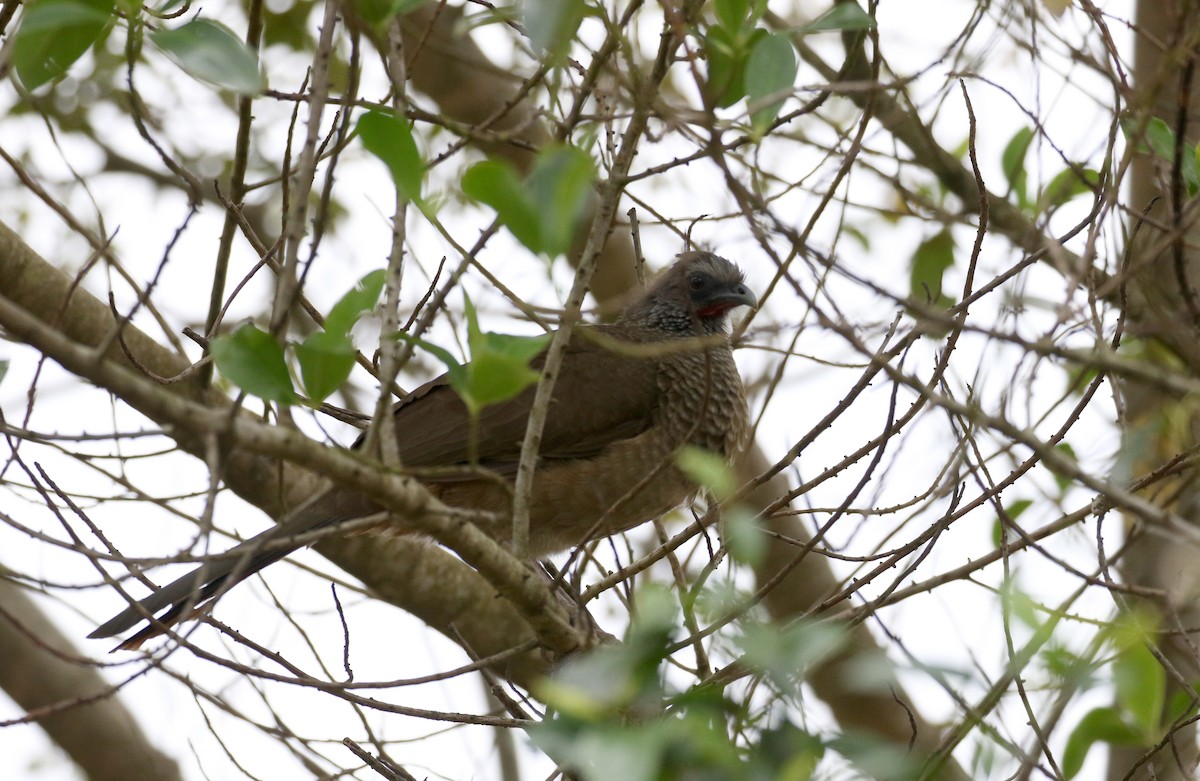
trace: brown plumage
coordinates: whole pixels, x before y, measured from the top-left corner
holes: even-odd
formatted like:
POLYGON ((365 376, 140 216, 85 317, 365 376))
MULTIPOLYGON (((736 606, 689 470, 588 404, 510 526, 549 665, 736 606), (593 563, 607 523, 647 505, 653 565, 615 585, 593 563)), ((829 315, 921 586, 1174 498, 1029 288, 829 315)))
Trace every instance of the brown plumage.
MULTIPOLYGON (((685 253, 627 308, 614 324, 578 327, 567 348, 547 416, 530 499, 530 549, 539 556, 625 530, 662 515, 693 496, 698 488, 675 465, 674 454, 687 444, 730 458, 743 446, 748 427, 745 396, 725 333, 728 310, 757 303, 734 263, 707 252, 685 253)), ((443 375, 416 390, 393 408, 401 461, 445 504, 497 513, 501 520, 480 525, 501 541, 509 537, 511 493, 495 479, 484 479, 461 468, 468 464, 468 410, 443 375)), ((170 607, 159 619, 121 645, 132 649, 211 597, 300 546, 286 542, 295 536, 381 511, 378 505, 361 493, 335 486, 269 529, 124 610, 89 636, 106 638, 128 630, 151 614, 170 607)), ((513 399, 484 408, 480 416, 477 444, 478 465, 510 482, 514 478, 535 389, 530 387, 513 399)), ((540 371, 544 355, 530 364, 540 371)), ((403 531, 402 519, 390 525, 403 531)))

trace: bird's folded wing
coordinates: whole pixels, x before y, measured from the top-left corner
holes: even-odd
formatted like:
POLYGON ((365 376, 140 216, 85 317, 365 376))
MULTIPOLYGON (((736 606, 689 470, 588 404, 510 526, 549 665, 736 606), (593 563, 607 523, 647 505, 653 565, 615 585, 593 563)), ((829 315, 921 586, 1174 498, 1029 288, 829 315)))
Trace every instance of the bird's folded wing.
MULTIPOLYGON (((591 458, 616 441, 633 437, 645 431, 652 423, 659 396, 657 360, 622 353, 587 339, 586 334, 571 341, 559 372, 548 411, 539 453, 542 459, 591 458)), ((394 409, 401 461, 406 467, 421 468, 466 465, 469 461, 470 418, 465 405, 444 375, 417 389, 394 409)), ((479 465, 501 474, 514 474, 537 387, 532 385, 510 400, 485 407, 479 415, 476 450, 479 465)), ((544 366, 544 353, 533 360, 530 367, 539 372, 544 366)))

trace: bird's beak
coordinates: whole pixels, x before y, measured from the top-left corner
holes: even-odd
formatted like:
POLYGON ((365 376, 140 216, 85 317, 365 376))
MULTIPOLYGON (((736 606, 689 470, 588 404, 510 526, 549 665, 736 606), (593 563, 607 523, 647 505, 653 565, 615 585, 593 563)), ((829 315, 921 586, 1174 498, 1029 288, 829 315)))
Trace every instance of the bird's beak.
POLYGON ((704 301, 702 305, 698 307, 697 311, 702 317, 706 317, 723 313, 738 306, 747 306, 755 309, 758 303, 755 295, 743 284, 738 284, 715 292, 704 301))

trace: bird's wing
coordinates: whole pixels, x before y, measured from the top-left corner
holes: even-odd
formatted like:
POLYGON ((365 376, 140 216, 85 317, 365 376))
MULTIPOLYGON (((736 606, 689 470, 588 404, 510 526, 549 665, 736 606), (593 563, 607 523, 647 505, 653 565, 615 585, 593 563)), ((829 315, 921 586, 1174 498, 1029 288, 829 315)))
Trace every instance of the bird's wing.
MULTIPOLYGON (((635 436, 650 427, 659 396, 656 360, 623 354, 601 346, 583 335, 570 342, 555 386, 543 433, 540 455, 543 459, 588 458, 597 454, 613 442, 635 436)), ((422 468, 464 465, 469 462, 470 421, 467 408, 444 375, 419 388, 394 407, 401 462, 409 467, 422 468)), ((476 453, 479 465, 502 474, 514 473, 536 391, 535 384, 508 401, 486 406, 479 415, 476 453)), ((539 372, 544 366, 544 353, 533 360, 530 367, 539 372)))

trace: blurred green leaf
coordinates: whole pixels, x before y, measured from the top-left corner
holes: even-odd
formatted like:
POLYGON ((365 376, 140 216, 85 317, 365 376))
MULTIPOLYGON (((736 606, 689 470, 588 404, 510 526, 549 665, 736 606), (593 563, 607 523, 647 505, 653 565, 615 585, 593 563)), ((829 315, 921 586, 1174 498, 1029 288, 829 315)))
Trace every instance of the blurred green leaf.
POLYGON ((1042 622, 1039 616, 1037 603, 1019 587, 1014 579, 1009 578, 1002 584, 1000 592, 1002 606, 1006 613, 1015 617, 1032 630, 1041 628, 1042 622))
POLYGON ((1096 742, 1101 741, 1117 745, 1139 745, 1139 740, 1136 731, 1122 720, 1120 715, 1112 707, 1100 707, 1087 713, 1069 736, 1061 758, 1062 770, 1067 780, 1078 774, 1090 749, 1096 742))
POLYGON ((297 399, 286 364, 283 349, 273 337, 252 324, 246 324, 232 333, 215 339, 211 346, 211 353, 217 369, 230 381, 248 393, 266 400, 289 404, 294 403, 297 399))
POLYGON ((859 731, 846 733, 827 741, 828 747, 847 758, 864 777, 874 779, 886 779, 898 781, 902 779, 917 779, 922 777, 919 754, 908 750, 901 744, 890 741, 873 734, 859 731))
POLYGON ((792 691, 809 669, 843 648, 847 640, 845 627, 827 622, 803 621, 784 627, 772 622, 746 621, 743 625, 741 635, 733 639, 743 654, 743 661, 752 668, 761 672, 771 679, 781 691, 792 691))
MULTIPOLYGON (((1005 513, 1009 521, 1015 522, 1020 515, 1032 505, 1032 500, 1026 499, 1019 499, 1005 507, 1005 513)), ((996 547, 1000 547, 1004 539, 1005 525, 1003 519, 997 517, 993 527, 993 543, 996 547)))
POLYGON ((691 446, 684 446, 676 453, 675 460, 680 469, 690 478, 713 493, 719 501, 728 498, 736 488, 736 479, 731 468, 723 457, 704 449, 691 446))
POLYGON ((498 219, 522 244, 538 252, 541 244, 539 216, 512 165, 502 160, 489 160, 472 165, 464 174, 461 181, 462 190, 467 196, 491 206, 497 213, 498 219))
POLYGON ((1046 186, 1039 197, 1039 210, 1045 210, 1059 207, 1078 196, 1086 194, 1093 194, 1100 184, 1100 175, 1098 171, 1088 168, 1082 168, 1078 171, 1073 168, 1068 168, 1055 176, 1046 186))
POLYGON ((750 9, 749 0, 715 0, 714 6, 717 20, 720 26, 732 31, 738 29, 746 22, 750 9))
POLYGON ((295 352, 300 368, 301 377, 310 403, 314 405, 319 404, 340 387, 348 378, 355 364, 356 353, 352 342, 347 335, 326 331, 319 331, 309 335, 303 343, 295 345, 295 352))
POLYGON ((10 361, 6 359, 0 359, 0 383, 2 383, 8 371, 10 365, 10 361))
POLYGON ((521 10, 526 33, 535 49, 546 53, 552 62, 559 63, 566 55, 587 9, 584 0, 523 0, 521 10))
POLYGON ((739 504, 724 511, 721 521, 721 535, 726 547, 734 559, 749 566, 756 566, 762 562, 768 551, 768 540, 753 514, 744 506, 739 504))
POLYGON ((1034 131, 1030 128, 1022 128, 1016 132, 1007 144, 1002 154, 1002 171, 1011 191, 1017 195, 1019 204, 1023 207, 1028 204, 1027 177, 1025 166, 1025 161, 1029 148, 1034 137, 1034 131))
POLYGON ((1160 738, 1162 712, 1166 697, 1166 676, 1162 665, 1146 645, 1152 638, 1146 637, 1144 642, 1128 646, 1119 650, 1113 662, 1113 674, 1117 702, 1123 713, 1127 714, 1138 731, 1145 745, 1151 745, 1160 738))
POLYGON ((707 32, 704 39, 704 45, 707 75, 706 84, 709 96, 715 106, 724 108, 733 105, 745 95, 744 84, 744 68, 745 54, 739 47, 736 33, 732 33, 724 27, 712 27, 707 32))
POLYGON ((560 146, 542 150, 527 181, 522 182, 511 165, 501 161, 486 161, 473 165, 463 176, 462 189, 465 194, 492 207, 500 220, 520 242, 533 251, 553 257, 565 253, 571 246, 586 208, 594 177, 594 163, 586 153, 572 146, 560 146))
POLYGON ((595 173, 594 162, 584 151, 572 146, 557 146, 541 152, 526 185, 533 205, 541 217, 540 234, 544 249, 540 250, 550 256, 566 254, 574 240, 591 192, 595 173))
POLYGON ((405 14, 419 7, 430 0, 352 0, 354 6, 363 20, 372 26, 379 27, 394 17, 405 14))
POLYGON ((417 202, 421 201, 421 191, 425 168, 408 122, 389 112, 371 110, 361 116, 357 123, 357 130, 364 147, 387 165, 399 195, 410 201, 417 202))
POLYGON ((182 69, 197 79, 240 94, 253 95, 261 93, 264 82, 256 53, 223 24, 205 19, 195 19, 178 28, 158 31, 151 34, 150 40, 182 69))
MULTIPOLYGON (((1141 152, 1148 152, 1172 165, 1175 159, 1176 134, 1165 121, 1157 117, 1152 117, 1147 121, 1142 137, 1134 138, 1138 125, 1132 117, 1123 117, 1120 122, 1124 134, 1136 144, 1136 149, 1141 152)), ((1197 162, 1197 151, 1192 145, 1185 142, 1182 147, 1184 153, 1180 161, 1180 175, 1190 196, 1195 196, 1200 189, 1200 167, 1197 162)))
POLYGON ((72 65, 96 42, 114 20, 115 0, 37 0, 27 6, 16 34, 12 53, 13 65, 25 89, 31 90, 64 76, 72 65))
MULTIPOLYGON (((1055 482, 1061 495, 1065 495, 1066 491, 1073 485, 1074 478, 1069 475, 1059 473, 1057 470, 1053 472, 1055 482)), ((1066 442, 1062 442, 1055 446, 1054 451, 1074 464, 1078 462, 1076 454, 1072 446, 1066 442)))
POLYGON ((805 34, 828 31, 844 31, 874 29, 876 25, 875 19, 864 11, 857 3, 837 3, 828 11, 812 22, 798 29, 801 34, 805 34))
POLYGON ((374 309, 377 304, 386 280, 386 270, 378 269, 367 274, 333 306, 325 320, 324 330, 332 334, 347 335, 362 315, 374 309))
POLYGON ((767 130, 778 115, 784 101, 792 89, 797 72, 797 62, 792 44, 786 35, 779 33, 771 33, 760 38, 751 48, 745 70, 746 93, 753 111, 750 121, 754 130, 760 136, 767 130), (764 106, 759 106, 763 101, 772 97, 779 98, 764 106))
POLYGON ((910 297, 916 304, 947 308, 953 305, 953 300, 943 294, 943 279, 945 271, 952 267, 955 261, 955 245, 953 237, 949 229, 944 229, 921 243, 913 255, 910 282, 910 297))

